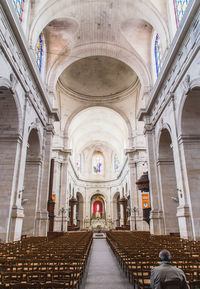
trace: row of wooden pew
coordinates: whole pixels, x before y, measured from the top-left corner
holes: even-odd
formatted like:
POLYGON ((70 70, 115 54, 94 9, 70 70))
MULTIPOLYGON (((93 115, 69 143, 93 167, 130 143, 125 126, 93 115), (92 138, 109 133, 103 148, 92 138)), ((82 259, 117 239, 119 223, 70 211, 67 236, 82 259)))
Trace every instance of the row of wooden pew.
POLYGON ((78 289, 80 285, 92 242, 92 232, 71 232, 65 234, 50 241, 45 237, 34 237, 22 239, 21 241, 7 244, 0 244, 0 288, 8 288, 12 289, 27 288, 25 289, 34 288, 47 289, 59 288, 78 289))
POLYGON ((172 256, 172 263, 184 271, 189 285, 191 289, 200 289, 200 242, 184 240, 174 236, 154 236, 149 234, 149 232, 118 232, 115 231, 107 233, 107 240, 118 260, 120 264, 134 286, 134 288, 143 289, 150 289, 150 276, 152 268, 160 264, 159 253, 161 250, 166 249, 170 251, 172 256))

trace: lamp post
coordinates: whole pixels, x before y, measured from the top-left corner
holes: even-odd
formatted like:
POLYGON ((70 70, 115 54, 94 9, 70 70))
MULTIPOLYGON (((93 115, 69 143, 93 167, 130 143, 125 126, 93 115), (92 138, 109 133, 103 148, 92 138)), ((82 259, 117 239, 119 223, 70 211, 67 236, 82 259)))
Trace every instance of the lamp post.
POLYGON ((135 226, 135 230, 137 230, 137 226, 136 217, 136 213, 138 209, 135 207, 131 210, 134 212, 134 218, 135 226))
POLYGON ((64 207, 59 210, 59 211, 61 214, 61 232, 63 232, 64 216, 64 215, 67 211, 64 207))

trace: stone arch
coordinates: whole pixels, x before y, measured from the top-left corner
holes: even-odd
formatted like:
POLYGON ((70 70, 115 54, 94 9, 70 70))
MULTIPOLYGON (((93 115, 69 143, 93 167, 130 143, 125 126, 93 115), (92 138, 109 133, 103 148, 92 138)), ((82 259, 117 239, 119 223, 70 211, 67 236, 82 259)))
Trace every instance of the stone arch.
MULTIPOLYGON (((8 113, 10 114, 8 115, 7 116, 7 122, 9 118, 11 123, 12 122, 12 125, 10 122, 10 125, 15 126, 15 129, 13 126, 15 133, 19 133, 19 135, 22 131, 23 124, 22 117, 23 116, 22 111, 19 100, 18 96, 15 90, 16 80, 13 74, 10 74, 10 79, 0 77, 0 95, 2 100, 3 96, 6 97, 8 102, 11 101, 8 113), (16 113, 14 115, 11 111, 12 108, 16 113)), ((3 105, 3 103, 0 104, 3 105)), ((2 114, 1 117, 2 119, 2 114)))
POLYGON ((178 123, 177 123, 179 135, 184 135, 185 132, 183 132, 183 126, 182 121, 183 117, 183 113, 186 102, 186 99, 188 102, 188 96, 190 96, 195 93, 199 94, 198 93, 199 90, 200 92, 200 79, 198 78, 196 78, 192 80, 190 80, 190 77, 189 74, 185 80, 186 84, 186 89, 185 89, 183 94, 181 97, 180 103, 178 109, 178 113, 177 111, 178 118, 177 116, 178 123))
MULTIPOLYGON (((31 43, 35 41, 43 29, 47 26, 49 22, 56 19, 66 17, 66 14, 71 17, 73 14, 73 10, 74 6, 72 1, 66 2, 65 0, 61 0, 61 4, 57 5, 56 1, 51 0, 46 3, 40 10, 37 16, 34 20, 32 26, 30 30, 30 34, 29 41, 31 43), (64 9, 60 9, 61 6, 64 9), (51 12, 54 11, 54 13, 51 12)), ((156 30, 166 38, 163 41, 166 48, 169 43, 169 35, 167 27, 163 17, 162 16, 151 2, 145 3, 147 2, 141 3, 137 7, 138 13, 142 19, 143 19, 153 26, 155 30, 156 30)), ((134 5, 132 4, 130 8, 135 9, 134 5)))
POLYGON ((31 128, 28 138, 27 149, 26 162, 24 178, 24 189, 22 199, 22 205, 24 209, 24 218, 23 223, 22 234, 29 235, 34 235, 36 228, 36 217, 37 211, 39 204, 38 205, 39 199, 39 184, 41 169, 41 154, 40 139, 38 131, 36 128, 31 128))
POLYGON ((18 168, 19 164, 19 153, 21 144, 20 127, 20 120, 21 120, 19 116, 20 112, 16 94, 12 91, 11 87, 11 83, 9 80, 0 77, 0 160, 1 158, 0 167, 0 184, 1 182, 0 191, 0 208, 2 215, 0 223, 0 239, 8 242, 9 234, 10 216, 17 184, 16 183, 16 172, 18 168))
POLYGON ((172 141, 171 135, 168 129, 163 128, 160 133, 159 145, 158 150, 158 161, 159 181, 160 185, 161 203, 163 213, 165 234, 175 233, 179 233, 178 220, 176 216, 178 204, 177 189, 177 185, 175 172, 174 159, 172 141))
POLYGON ((120 220, 121 216, 120 207, 119 201, 120 199, 120 192, 116 192, 113 197, 113 217, 114 227, 120 227, 120 220))
POLYGON ((135 71, 138 76, 141 83, 142 87, 151 86, 152 82, 151 74, 144 61, 143 60, 134 49, 130 51, 118 45, 114 45, 110 43, 95 43, 91 44, 87 44, 76 47, 67 55, 66 55, 65 59, 58 59, 47 76, 47 82, 51 89, 56 94, 56 85, 58 78, 63 71, 70 65, 78 59, 85 58, 91 56, 106 56, 114 58, 119 60, 123 62, 129 66, 135 71))
MULTIPOLYGON (((116 112, 123 118, 126 123, 128 130, 128 136, 131 140, 132 138, 132 129, 131 124, 128 118, 120 109, 116 108, 114 108, 110 105, 100 105, 96 104, 94 105, 89 105, 82 107, 79 108, 73 112, 67 120, 66 125, 65 123, 64 134, 64 141, 65 139, 64 147, 67 148, 68 142, 67 144, 68 138, 68 130, 71 123, 74 117, 79 113, 89 108, 95 107, 103 107, 108 108, 116 112)), ((131 147, 131 142, 130 145, 131 147)))
POLYGON ((101 193, 97 193, 96 191, 95 195, 94 193, 90 199, 91 213, 91 219, 106 219, 106 204, 104 195, 101 193), (95 208, 98 206, 95 207, 96 203, 99 203, 101 205, 100 208, 99 213, 97 209, 95 212, 95 208), (96 214, 100 213, 99 214, 99 215, 96 214))
POLYGON ((197 124, 200 124, 200 116, 199 112, 200 104, 200 87, 195 87, 189 91, 186 96, 184 102, 182 109, 181 118, 181 133, 179 137, 179 142, 181 150, 182 155, 182 159, 184 159, 184 172, 186 188, 187 200, 190 206, 191 212, 193 231, 194 238, 196 239, 200 237, 199 223, 200 217, 199 207, 200 199, 199 189, 200 183, 200 126, 197 124))

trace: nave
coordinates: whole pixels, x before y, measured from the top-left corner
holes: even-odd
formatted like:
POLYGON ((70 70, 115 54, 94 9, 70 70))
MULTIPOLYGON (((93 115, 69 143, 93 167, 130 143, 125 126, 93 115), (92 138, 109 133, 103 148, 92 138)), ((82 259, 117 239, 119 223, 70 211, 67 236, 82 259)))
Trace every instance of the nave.
POLYGON ((160 263, 158 255, 162 249, 166 248, 172 253, 172 264, 183 270, 186 276, 187 282, 191 289, 200 289, 200 242, 190 241, 181 239, 175 236, 154 236, 140 231, 136 232, 111 231, 106 233, 106 239, 93 239, 93 232, 72 232, 46 237, 34 237, 24 238, 20 241, 4 244, 0 243, 0 289, 57 289, 121 289, 150 289, 150 277, 151 269, 160 263))
POLYGON ((128 278, 126 278, 124 273, 121 269, 113 253, 106 240, 107 239, 94 239, 92 244, 91 253, 88 262, 88 266, 85 273, 85 280, 83 280, 83 284, 81 289, 114 289, 130 289, 134 287, 128 282, 128 278))

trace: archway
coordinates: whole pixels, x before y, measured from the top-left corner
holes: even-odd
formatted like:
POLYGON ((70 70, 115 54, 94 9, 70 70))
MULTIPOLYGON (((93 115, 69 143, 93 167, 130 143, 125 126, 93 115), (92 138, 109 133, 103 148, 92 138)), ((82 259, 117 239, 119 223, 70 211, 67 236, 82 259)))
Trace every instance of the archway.
POLYGON ((173 152, 172 143, 171 137, 167 129, 163 129, 161 133, 159 147, 159 156, 158 163, 160 182, 161 198, 163 213, 164 222, 165 234, 175 233, 179 233, 178 220, 176 216, 178 203, 177 192, 177 188, 175 172, 173 152))
POLYGON ((200 88, 191 90, 189 93, 185 101, 182 113, 181 126, 181 132, 180 143, 183 148, 183 158, 185 158, 185 175, 184 173, 185 181, 186 193, 187 201, 191 209, 191 214, 193 229, 194 238, 200 238, 200 229, 199 225, 200 221, 200 211, 199 207, 200 201, 200 195, 199 191, 200 185, 200 126, 197 124, 200 124, 200 115, 199 111, 200 105, 200 88))
POLYGON ((120 193, 119 192, 115 193, 115 194, 113 198, 113 219, 115 229, 116 227, 120 227, 120 218, 121 220, 120 205, 119 201, 120 199, 120 193))
POLYGON ((30 235, 34 235, 35 231, 36 221, 36 214, 38 205, 39 187, 39 182, 41 166, 40 147, 38 133, 36 129, 32 129, 29 135, 28 142, 27 154, 26 159, 26 165, 24 179, 24 190, 23 194, 22 205, 24 208, 24 218, 23 223, 22 234, 30 235))
POLYGON ((104 229, 106 226, 106 217, 105 202, 104 197, 100 194, 96 194, 92 196, 91 201, 91 223, 92 229, 104 229))
POLYGON ((16 184, 17 165, 19 155, 20 145, 19 126, 19 122, 17 106, 15 101, 14 96, 9 90, 4 87, 0 87, 0 160, 0 172, 1 170, 0 179, 0 208, 1 212, 0 225, 0 238, 4 241, 8 241, 9 236, 8 235, 9 233, 10 219, 12 207, 14 200, 14 195, 17 189, 16 184))

